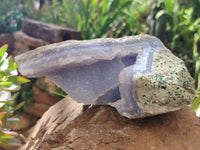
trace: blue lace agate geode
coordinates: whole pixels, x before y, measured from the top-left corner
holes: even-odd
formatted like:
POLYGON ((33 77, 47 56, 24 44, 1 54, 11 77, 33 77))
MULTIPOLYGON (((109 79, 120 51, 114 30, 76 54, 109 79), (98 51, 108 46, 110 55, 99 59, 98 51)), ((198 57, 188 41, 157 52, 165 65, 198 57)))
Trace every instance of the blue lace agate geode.
POLYGON ((34 50, 18 56, 15 59, 19 67, 19 71, 24 75, 30 77, 39 77, 46 76, 53 81, 64 90, 76 101, 87 104, 110 105, 116 108, 121 115, 131 118, 138 118, 155 115, 172 111, 177 110, 190 103, 194 94, 194 82, 192 78, 185 67, 184 62, 172 54, 162 43, 159 39, 148 35, 140 35, 138 36, 133 36, 116 39, 109 38, 89 40, 75 41, 72 40, 40 47, 34 50))

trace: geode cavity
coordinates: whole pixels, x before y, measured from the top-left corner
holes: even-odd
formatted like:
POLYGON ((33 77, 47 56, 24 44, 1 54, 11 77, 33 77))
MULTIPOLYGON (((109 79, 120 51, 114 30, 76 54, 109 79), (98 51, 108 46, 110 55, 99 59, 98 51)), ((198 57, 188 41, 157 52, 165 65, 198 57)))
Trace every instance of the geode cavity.
POLYGON ((71 96, 76 101, 87 104, 91 104, 110 105, 116 108, 121 115, 131 118, 138 118, 155 115, 172 111, 177 110, 190 103, 194 94, 194 82, 182 60, 173 55, 162 43, 159 39, 148 35, 140 35, 138 36, 133 36, 116 39, 109 38, 77 41, 72 40, 40 47, 34 50, 18 56, 15 59, 22 75, 30 77, 39 77, 46 76, 54 82, 71 96))

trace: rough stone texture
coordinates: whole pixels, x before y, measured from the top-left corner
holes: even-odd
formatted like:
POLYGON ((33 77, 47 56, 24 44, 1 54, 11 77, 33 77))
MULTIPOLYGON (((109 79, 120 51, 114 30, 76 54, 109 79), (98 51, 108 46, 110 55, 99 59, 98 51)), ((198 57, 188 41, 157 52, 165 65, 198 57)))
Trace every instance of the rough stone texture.
POLYGON ((0 34, 0 47, 6 44, 8 44, 8 48, 7 52, 10 54, 12 52, 13 48, 14 44, 13 46, 14 40, 14 38, 12 34, 4 33, 2 34, 0 34))
POLYGON ((22 26, 22 31, 30 36, 37 38, 42 39, 51 43, 60 42, 62 41, 74 39, 78 40, 82 37, 81 36, 80 32, 67 28, 62 27, 45 23, 44 23, 37 21, 29 19, 25 19, 22 26))
POLYGON ((14 33, 14 40, 15 38, 14 46, 14 50, 12 54, 13 55, 15 56, 23 53, 36 48, 44 45, 50 44, 49 42, 36 38, 29 36, 21 31, 18 31, 14 33))
POLYGON ((74 99, 79 102, 89 104, 110 105, 116 108, 121 115, 131 118, 138 118, 160 114, 180 109, 190 103, 194 94, 194 82, 182 60, 173 55, 163 44, 160 40, 154 37, 146 35, 141 35, 137 36, 133 36, 116 39, 109 38, 79 41, 72 40, 41 47, 29 52, 16 57, 16 61, 19 67, 19 71, 24 75, 30 77, 41 77, 46 76, 53 81, 74 99))
POLYGON ((41 46, 45 45, 50 44, 49 42, 36 38, 29 36, 21 31, 18 31, 14 33, 14 37, 16 41, 21 42, 31 48, 34 49, 41 46))
POLYGON ((72 121, 80 115, 83 109, 83 105, 82 103, 78 103, 70 98, 71 97, 66 97, 65 99, 52 106, 48 111, 48 114, 47 112, 41 117, 46 119, 45 120, 44 122, 43 119, 40 119, 35 126, 32 132, 27 140, 27 144, 21 149, 25 149, 30 150, 37 146, 38 143, 41 143, 42 139, 37 139, 33 141, 28 141, 28 139, 32 139, 32 137, 44 137, 50 133, 59 131, 61 129, 65 129, 71 122, 72 121))
POLYGON ((8 121, 7 128, 13 131, 17 131, 17 132, 22 134, 23 136, 27 137, 30 133, 31 130, 35 124, 40 118, 34 115, 24 114, 18 113, 16 114, 12 117, 16 117, 20 120, 18 121, 13 123, 9 123, 8 121))
POLYGON ((27 113, 33 115, 40 117, 49 109, 50 105, 43 104, 36 102, 34 104, 27 106, 27 113))
POLYGON ((45 45, 50 44, 49 42, 36 38, 29 36, 21 31, 18 31, 14 33, 14 37, 16 41, 21 42, 29 47, 32 47, 32 49, 35 48, 45 45))
MULTIPOLYGON (((28 137, 32 130, 33 130, 34 126, 34 123, 33 126, 30 126, 26 128, 19 131, 17 132, 23 135, 24 137, 28 137)), ((38 119, 39 121, 39 118, 38 119)))
POLYGON ((162 115, 155 116, 150 118, 137 119, 133 120, 123 117, 113 108, 109 106, 95 106, 87 108, 81 104, 74 101, 69 97, 67 97, 50 108, 38 122, 27 140, 27 143, 20 149, 25 150, 31 150, 35 149, 48 150, 103 150, 168 150, 194 150, 199 149, 200 145, 199 139, 200 137, 200 119, 195 116, 195 114, 191 108, 187 107, 181 110, 172 112, 162 115))
POLYGON ((59 98, 51 95, 45 91, 38 88, 38 86, 34 85, 33 85, 32 89, 33 93, 33 97, 36 102, 39 103, 44 104, 50 106, 58 102, 59 100, 59 98))
POLYGON ((13 50, 12 54, 14 57, 21 54, 29 51, 29 47, 25 44, 21 42, 16 42, 18 41, 14 42, 14 52, 13 50))

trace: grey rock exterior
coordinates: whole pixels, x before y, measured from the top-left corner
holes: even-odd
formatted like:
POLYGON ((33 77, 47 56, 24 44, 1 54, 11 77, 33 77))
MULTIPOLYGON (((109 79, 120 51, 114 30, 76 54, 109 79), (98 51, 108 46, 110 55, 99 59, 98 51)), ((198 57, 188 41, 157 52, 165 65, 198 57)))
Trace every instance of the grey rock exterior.
POLYGON ((15 59, 19 67, 19 71, 24 75, 30 77, 39 77, 46 76, 53 81, 70 95, 74 99, 78 102, 87 104, 110 105, 116 108, 120 114, 129 118, 138 118, 155 115, 177 110, 182 108, 186 105, 190 103, 194 94, 194 82, 182 60, 173 55, 162 43, 159 39, 148 35, 141 35, 137 36, 124 37, 119 39, 114 39, 110 38, 78 41, 73 40, 49 45, 41 47, 29 52, 16 57, 15 59))

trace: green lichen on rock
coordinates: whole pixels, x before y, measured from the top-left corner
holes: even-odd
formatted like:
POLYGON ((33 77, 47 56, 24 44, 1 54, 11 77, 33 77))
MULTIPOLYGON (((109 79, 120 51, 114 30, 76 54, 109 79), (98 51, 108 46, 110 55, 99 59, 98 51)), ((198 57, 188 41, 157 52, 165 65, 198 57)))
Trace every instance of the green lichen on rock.
POLYGON ((137 98, 137 103, 143 113, 153 114, 158 113, 164 113, 170 110, 172 111, 177 110, 187 105, 191 102, 194 95, 194 83, 193 79, 190 75, 185 66, 183 61, 175 56, 168 50, 164 49, 154 54, 154 59, 152 63, 152 72, 155 73, 144 74, 135 78, 135 86, 136 90, 134 93, 137 98))

